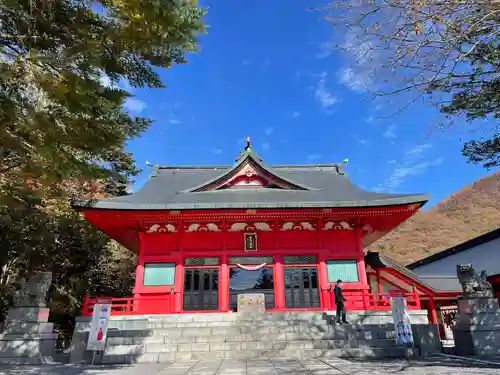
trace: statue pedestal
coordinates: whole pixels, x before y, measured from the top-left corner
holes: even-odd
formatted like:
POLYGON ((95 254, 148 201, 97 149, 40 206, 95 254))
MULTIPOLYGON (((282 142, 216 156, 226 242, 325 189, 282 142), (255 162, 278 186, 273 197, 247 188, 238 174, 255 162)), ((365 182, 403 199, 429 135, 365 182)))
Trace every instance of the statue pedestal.
POLYGON ((38 273, 33 276, 32 280, 27 284, 23 281, 21 289, 14 294, 15 307, 10 308, 3 328, 3 332, 0 336, 0 364, 37 364, 42 363, 54 356, 57 336, 53 331, 53 323, 48 323, 49 313, 49 309, 45 307, 43 302, 49 287, 52 277, 50 273, 38 273))
POLYGON ((500 308, 497 298, 468 296, 466 297, 460 297, 458 301, 458 314, 456 324, 453 330, 456 354, 459 355, 500 355, 500 308))
POLYGON ((38 307, 14 307, 9 310, 7 318, 4 325, 4 330, 0 337, 0 364, 38 364, 44 362, 44 358, 53 356, 56 344, 57 334, 53 332, 53 323, 48 323, 48 319, 49 309, 38 307))

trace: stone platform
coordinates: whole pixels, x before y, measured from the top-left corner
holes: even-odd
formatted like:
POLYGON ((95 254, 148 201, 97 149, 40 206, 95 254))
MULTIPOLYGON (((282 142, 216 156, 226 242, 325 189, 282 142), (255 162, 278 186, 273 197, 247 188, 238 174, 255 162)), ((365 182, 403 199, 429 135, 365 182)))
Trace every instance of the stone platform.
POLYGON ((455 354, 462 355, 491 356, 500 355, 500 308, 497 298, 479 297, 481 298, 459 298, 458 303, 459 312, 456 324, 453 331, 455 344, 455 354))
POLYGON ((3 329, 3 333, 0 336, 0 364, 35 364, 42 363, 45 357, 52 356, 56 344, 57 334, 53 333, 53 323, 48 323, 49 309, 41 307, 14 307, 9 310, 3 329))
MULTIPOLYGON (((314 312, 298 312, 249 314, 245 313, 210 314, 191 314, 112 317, 109 326, 106 350, 96 358, 98 363, 117 364, 144 363, 163 363, 182 360, 269 358, 291 357, 300 359, 317 358, 365 358, 410 357, 435 351, 441 351, 440 342, 436 327, 428 323, 426 311, 418 310, 409 312, 414 326, 415 348, 396 346, 394 338, 395 333, 390 311, 368 311, 352 312, 348 315, 351 325, 334 325, 332 313, 314 312)), ((89 363, 92 359, 92 352, 86 351, 86 344, 90 327, 90 318, 80 318, 77 322, 72 340, 71 363, 89 363)))

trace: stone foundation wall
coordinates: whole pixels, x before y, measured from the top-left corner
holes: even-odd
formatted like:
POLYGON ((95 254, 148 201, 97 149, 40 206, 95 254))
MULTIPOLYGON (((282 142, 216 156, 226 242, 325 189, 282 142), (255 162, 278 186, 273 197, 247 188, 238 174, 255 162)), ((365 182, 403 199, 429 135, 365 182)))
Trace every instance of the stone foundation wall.
MULTIPOLYGON (((315 312, 294 312, 251 314, 234 313, 131 316, 112 317, 109 326, 106 352, 96 358, 100 361, 111 363, 146 362, 157 361, 161 358, 168 360, 192 358, 229 358, 229 356, 261 357, 272 356, 322 356, 326 355, 339 356, 345 355, 360 356, 403 356, 407 354, 406 348, 395 347, 394 330, 391 311, 358 311, 349 313, 348 318, 350 324, 346 326, 334 326, 333 321, 334 316, 329 313, 315 312)), ((415 347, 423 354, 441 351, 441 345, 436 326, 428 323, 427 310, 410 311, 414 333, 415 347)), ((92 361, 92 352, 85 351, 91 322, 91 317, 80 317, 77 321, 73 336, 70 362, 75 363, 92 361)))

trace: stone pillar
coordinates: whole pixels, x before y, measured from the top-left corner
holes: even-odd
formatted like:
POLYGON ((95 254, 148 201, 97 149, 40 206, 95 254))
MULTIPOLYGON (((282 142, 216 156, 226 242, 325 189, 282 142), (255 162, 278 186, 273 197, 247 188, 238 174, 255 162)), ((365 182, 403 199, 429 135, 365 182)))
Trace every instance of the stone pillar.
POLYGON ((50 357, 54 355, 57 336, 53 331, 53 323, 48 323, 49 309, 45 307, 45 298, 51 283, 52 273, 39 273, 34 275, 27 284, 23 279, 20 284, 21 288, 14 294, 14 307, 10 308, 5 322, 3 332, 0 336, 0 364, 34 364, 43 363, 46 357, 50 357))
POLYGON ((453 332, 456 354, 459 355, 482 355, 486 356, 493 355, 500 355, 500 307, 497 299, 492 297, 470 296, 461 296, 458 301, 458 314, 455 326, 453 332))

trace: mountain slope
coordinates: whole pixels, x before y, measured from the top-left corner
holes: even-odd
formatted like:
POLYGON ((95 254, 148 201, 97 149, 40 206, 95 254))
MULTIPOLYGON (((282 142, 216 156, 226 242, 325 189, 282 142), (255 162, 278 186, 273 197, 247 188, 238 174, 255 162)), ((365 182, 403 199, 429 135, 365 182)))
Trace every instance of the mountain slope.
POLYGON ((428 210, 419 212, 393 232, 385 236, 368 248, 372 251, 379 251, 390 257, 401 264, 408 264, 426 257, 500 227, 500 171, 468 185, 428 210))

